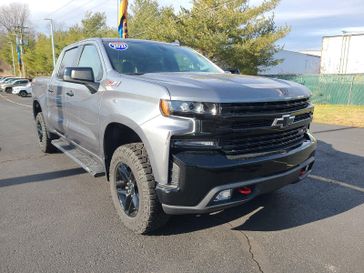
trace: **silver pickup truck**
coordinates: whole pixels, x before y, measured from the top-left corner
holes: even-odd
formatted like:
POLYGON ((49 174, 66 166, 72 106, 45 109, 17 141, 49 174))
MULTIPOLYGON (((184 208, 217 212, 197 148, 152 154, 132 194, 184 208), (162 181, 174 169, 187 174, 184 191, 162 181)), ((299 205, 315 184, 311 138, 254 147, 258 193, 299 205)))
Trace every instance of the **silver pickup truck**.
POLYGON ((128 39, 89 39, 67 46, 61 53, 51 78, 36 78, 33 82, 33 110, 40 146, 43 152, 51 152, 55 147, 66 154, 94 176, 106 175, 110 185, 113 202, 124 225, 137 233, 147 233, 165 224, 169 215, 206 213, 241 205, 259 195, 271 192, 283 186, 300 181, 310 173, 314 160, 316 141, 309 131, 313 113, 313 106, 310 102, 310 90, 293 82, 258 77, 237 75, 226 72, 194 50, 174 44, 128 39))

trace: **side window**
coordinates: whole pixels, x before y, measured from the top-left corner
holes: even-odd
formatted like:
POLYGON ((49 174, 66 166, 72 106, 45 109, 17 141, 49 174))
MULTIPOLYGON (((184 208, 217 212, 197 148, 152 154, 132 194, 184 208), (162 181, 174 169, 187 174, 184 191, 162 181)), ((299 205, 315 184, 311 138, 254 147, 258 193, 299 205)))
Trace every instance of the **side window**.
POLYGON ((77 48, 73 48, 69 50, 68 50, 64 53, 63 58, 58 71, 57 76, 60 79, 64 78, 63 77, 64 69, 73 65, 74 62, 77 55, 77 48))
POLYGON ((102 79, 103 73, 101 61, 96 47, 92 45, 86 45, 83 50, 80 58, 78 66, 81 67, 90 67, 93 69, 94 75, 96 81, 100 81, 102 79))

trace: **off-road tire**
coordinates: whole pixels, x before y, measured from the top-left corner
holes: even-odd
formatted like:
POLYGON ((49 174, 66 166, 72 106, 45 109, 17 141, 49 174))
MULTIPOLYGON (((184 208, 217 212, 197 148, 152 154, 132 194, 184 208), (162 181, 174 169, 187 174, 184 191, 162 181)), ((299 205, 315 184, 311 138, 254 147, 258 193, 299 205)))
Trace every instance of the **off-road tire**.
POLYGON ((42 131, 41 133, 42 137, 41 139, 39 136, 37 131, 38 142, 42 152, 46 153, 50 153, 55 152, 56 149, 55 148, 51 143, 52 138, 50 137, 51 135, 48 131, 47 127, 44 120, 44 116, 43 116, 42 112, 39 112, 36 117, 35 121, 36 125, 36 130, 38 130, 38 124, 40 124, 42 131))
POLYGON ((157 197, 155 189, 156 185, 147 153, 142 143, 133 143, 129 144, 123 145, 116 149, 112 157, 109 170, 110 186, 113 203, 123 224, 129 229, 138 234, 147 234, 165 225, 168 220, 168 215, 165 214, 157 197), (120 204, 116 188, 116 176, 117 168, 120 163, 126 164, 133 173, 139 193, 139 209, 137 215, 133 217, 128 216, 120 204))

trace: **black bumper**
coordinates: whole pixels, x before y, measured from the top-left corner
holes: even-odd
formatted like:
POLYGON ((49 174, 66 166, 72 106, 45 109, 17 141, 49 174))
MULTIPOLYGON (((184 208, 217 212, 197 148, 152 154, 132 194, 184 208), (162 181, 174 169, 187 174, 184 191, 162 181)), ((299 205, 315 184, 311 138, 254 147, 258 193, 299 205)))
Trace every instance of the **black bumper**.
POLYGON ((314 162, 314 157, 316 146, 316 141, 312 136, 311 139, 304 142, 300 147, 283 154, 276 154, 258 158, 248 159, 229 159, 220 153, 182 152, 173 155, 174 168, 178 168, 178 172, 177 182, 172 185, 157 185, 157 191, 158 197, 163 207, 164 211, 168 214, 197 214, 211 212, 235 206, 246 202, 261 194, 273 191, 282 187, 299 181, 309 174, 314 162), (227 189, 232 189, 233 194, 230 200, 214 202, 213 200, 220 191, 227 189), (247 196, 238 193, 238 189, 247 186, 253 191, 247 196))

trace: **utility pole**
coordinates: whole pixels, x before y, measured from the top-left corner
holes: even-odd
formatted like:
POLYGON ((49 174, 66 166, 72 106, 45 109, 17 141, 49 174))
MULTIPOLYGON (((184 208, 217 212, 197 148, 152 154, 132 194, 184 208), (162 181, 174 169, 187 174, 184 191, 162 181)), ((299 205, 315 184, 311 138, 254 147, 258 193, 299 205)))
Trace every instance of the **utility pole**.
POLYGON ((56 63, 55 50, 54 39, 53 24, 53 20, 49 18, 45 18, 44 20, 50 21, 50 25, 51 37, 52 53, 53 61, 53 68, 55 67, 56 63))
POLYGON ((13 71, 13 75, 16 76, 16 70, 14 56, 13 43, 11 42, 7 42, 9 43, 11 47, 12 61, 13 71))
POLYGON ((16 37, 17 45, 18 58, 20 69, 20 73, 22 77, 25 77, 25 64, 23 58, 24 50, 23 45, 24 47, 24 29, 29 28, 25 26, 15 26, 16 37), (19 36, 20 33, 20 38, 19 36))

